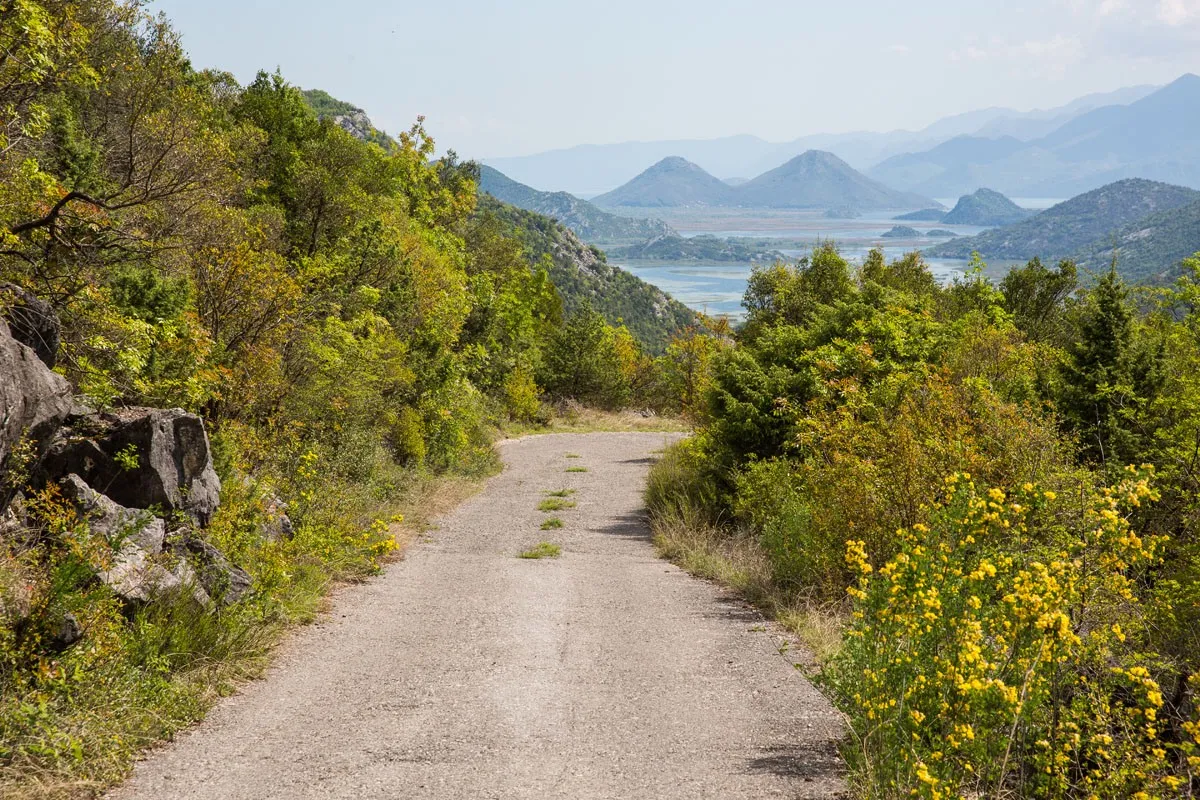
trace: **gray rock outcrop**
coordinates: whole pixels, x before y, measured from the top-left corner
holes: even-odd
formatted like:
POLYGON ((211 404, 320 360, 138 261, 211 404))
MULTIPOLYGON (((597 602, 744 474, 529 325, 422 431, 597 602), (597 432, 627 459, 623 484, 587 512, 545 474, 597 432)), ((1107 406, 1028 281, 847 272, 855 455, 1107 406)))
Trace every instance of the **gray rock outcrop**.
POLYGON ((208 439, 201 418, 179 409, 130 408, 72 419, 52 444, 46 456, 44 470, 49 475, 77 474, 88 484, 99 487, 117 503, 136 508, 158 507, 165 511, 184 511, 202 526, 207 525, 219 505, 220 481, 214 469, 208 439))
POLYGON ((229 605, 240 601, 250 592, 253 582, 251 576, 244 570, 231 563, 222 551, 192 531, 184 529, 174 542, 174 548, 193 568, 204 591, 219 605, 229 605))
POLYGON ((55 366, 61 339, 61 326, 59 318, 51 305, 16 285, 9 283, 0 283, 0 313, 8 323, 11 336, 19 342, 31 348, 40 360, 50 368, 55 366))
MULTIPOLYGON (((53 372, 37 356, 33 350, 13 337, 6 322, 0 318, 0 472, 22 473, 34 468, 49 439, 59 427, 72 409, 72 390, 67 380, 53 372), (20 454, 23 463, 10 463, 9 458, 25 442, 32 443, 31 449, 20 454)), ((0 509, 4 509, 18 488, 10 481, 0 481, 0 509)))
POLYGON ((163 550, 166 530, 164 521, 145 511, 126 508, 96 491, 77 475, 71 474, 60 482, 64 496, 72 502, 93 533, 104 537, 112 549, 112 556, 108 563, 93 565, 100 580, 127 602, 146 603, 156 599, 188 592, 199 603, 208 604, 209 598, 196 574, 185 560, 172 557, 163 550))

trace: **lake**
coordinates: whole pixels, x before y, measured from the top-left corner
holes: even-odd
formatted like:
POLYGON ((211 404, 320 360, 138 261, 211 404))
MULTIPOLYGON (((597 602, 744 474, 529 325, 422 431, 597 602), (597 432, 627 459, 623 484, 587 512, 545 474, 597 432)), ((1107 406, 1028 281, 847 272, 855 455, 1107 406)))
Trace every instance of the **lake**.
MULTIPOLYGON (((731 209, 657 209, 643 213, 664 219, 685 237, 704 235, 770 240, 762 249, 775 249, 794 259, 805 255, 822 242, 832 241, 849 261, 858 265, 872 248, 881 248, 889 260, 946 240, 942 238, 885 239, 882 235, 896 225, 908 225, 923 234, 933 229, 947 229, 959 236, 972 236, 986 229, 978 226, 956 226, 933 223, 897 221, 898 211, 867 213, 855 219, 827 218, 823 212, 774 210, 746 211, 731 209)), ((713 315, 726 315, 738 320, 745 315, 741 303, 752 268, 749 263, 714 263, 624 259, 612 257, 610 261, 649 283, 660 288, 691 308, 713 315)), ((968 261, 960 259, 928 259, 927 263, 935 277, 947 284, 963 273, 968 261)), ((1031 198, 1019 203, 1028 208, 1045 208, 1059 201, 1053 199, 1031 198)), ((990 264, 989 274, 1003 274, 1013 262, 990 264)))

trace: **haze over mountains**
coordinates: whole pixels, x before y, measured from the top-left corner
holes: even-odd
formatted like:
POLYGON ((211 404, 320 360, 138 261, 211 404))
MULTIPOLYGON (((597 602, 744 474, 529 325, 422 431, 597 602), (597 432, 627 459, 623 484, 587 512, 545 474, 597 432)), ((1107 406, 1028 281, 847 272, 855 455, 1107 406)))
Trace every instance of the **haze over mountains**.
POLYGON ((870 209, 902 209, 937 206, 937 201, 911 193, 896 191, 863 175, 832 153, 810 150, 751 180, 731 185, 714 177, 699 166, 680 157, 665 158, 617 189, 594 198, 592 202, 601 207, 655 208, 660 207, 715 207, 825 209, 833 208, 870 209))
POLYGON ((1200 187, 1200 136, 1195 135, 1200 107, 1200 77, 1186 75, 1166 87, 1136 86, 1083 97, 1055 109, 1020 112, 1005 108, 983 109, 942 119, 920 131, 862 132, 805 136, 791 142, 773 143, 748 135, 716 139, 585 145, 528 156, 484 160, 514 179, 541 189, 565 190, 586 197, 611 191, 667 156, 683 157, 720 179, 760 175, 811 149, 827 151, 893 189, 938 197, 957 196, 987 186, 1011 196, 1070 196, 1125 177, 1149 177, 1200 187), (970 138, 947 145, 959 136, 970 138))

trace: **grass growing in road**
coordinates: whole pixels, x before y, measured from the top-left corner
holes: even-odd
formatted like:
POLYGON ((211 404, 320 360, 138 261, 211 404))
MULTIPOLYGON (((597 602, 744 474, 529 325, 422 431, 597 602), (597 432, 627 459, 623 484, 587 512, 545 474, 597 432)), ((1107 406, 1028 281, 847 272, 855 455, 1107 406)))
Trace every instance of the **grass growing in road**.
POLYGON ((532 559, 555 558, 559 557, 561 553, 561 549, 559 545, 547 542, 542 542, 534 547, 520 553, 519 557, 523 559, 532 559))
POLYGON ((568 473, 585 473, 590 471, 587 467, 577 466, 575 467, 570 467, 565 470, 568 473))
POLYGON ((578 459, 582 457, 581 455, 574 453, 568 453, 564 456, 569 459, 578 459))
POLYGON ((559 517, 552 517, 547 519, 541 524, 540 529, 545 530, 559 529, 563 527, 564 523, 559 517))
POLYGON ((576 506, 576 502, 563 499, 560 497, 549 497, 539 503, 538 510, 545 512, 550 512, 573 508, 576 506))
POLYGON ((575 494, 576 490, 574 489, 561 489, 556 491, 551 491, 545 492, 546 496, 551 497, 565 498, 575 494))

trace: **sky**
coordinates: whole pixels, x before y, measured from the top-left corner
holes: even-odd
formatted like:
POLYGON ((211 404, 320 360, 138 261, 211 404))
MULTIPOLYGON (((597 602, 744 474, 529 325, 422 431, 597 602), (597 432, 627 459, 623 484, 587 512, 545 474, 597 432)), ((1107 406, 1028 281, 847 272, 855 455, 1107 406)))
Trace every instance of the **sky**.
POLYGON ((320 88, 366 109, 376 126, 396 133, 422 115, 439 145, 470 159, 522 155, 577 145, 638 140, 701 139, 746 133, 780 142, 815 133, 922 128, 945 115, 996 105, 1025 110, 1058 106, 1084 94, 1138 84, 1164 84, 1187 72, 1200 73, 1200 0, 822 0, 598 0, 510 0, 504 3, 479 0, 151 0, 150 8, 167 14, 181 34, 195 66, 226 69, 246 83, 261 69, 280 69, 288 80, 305 88, 320 88))

